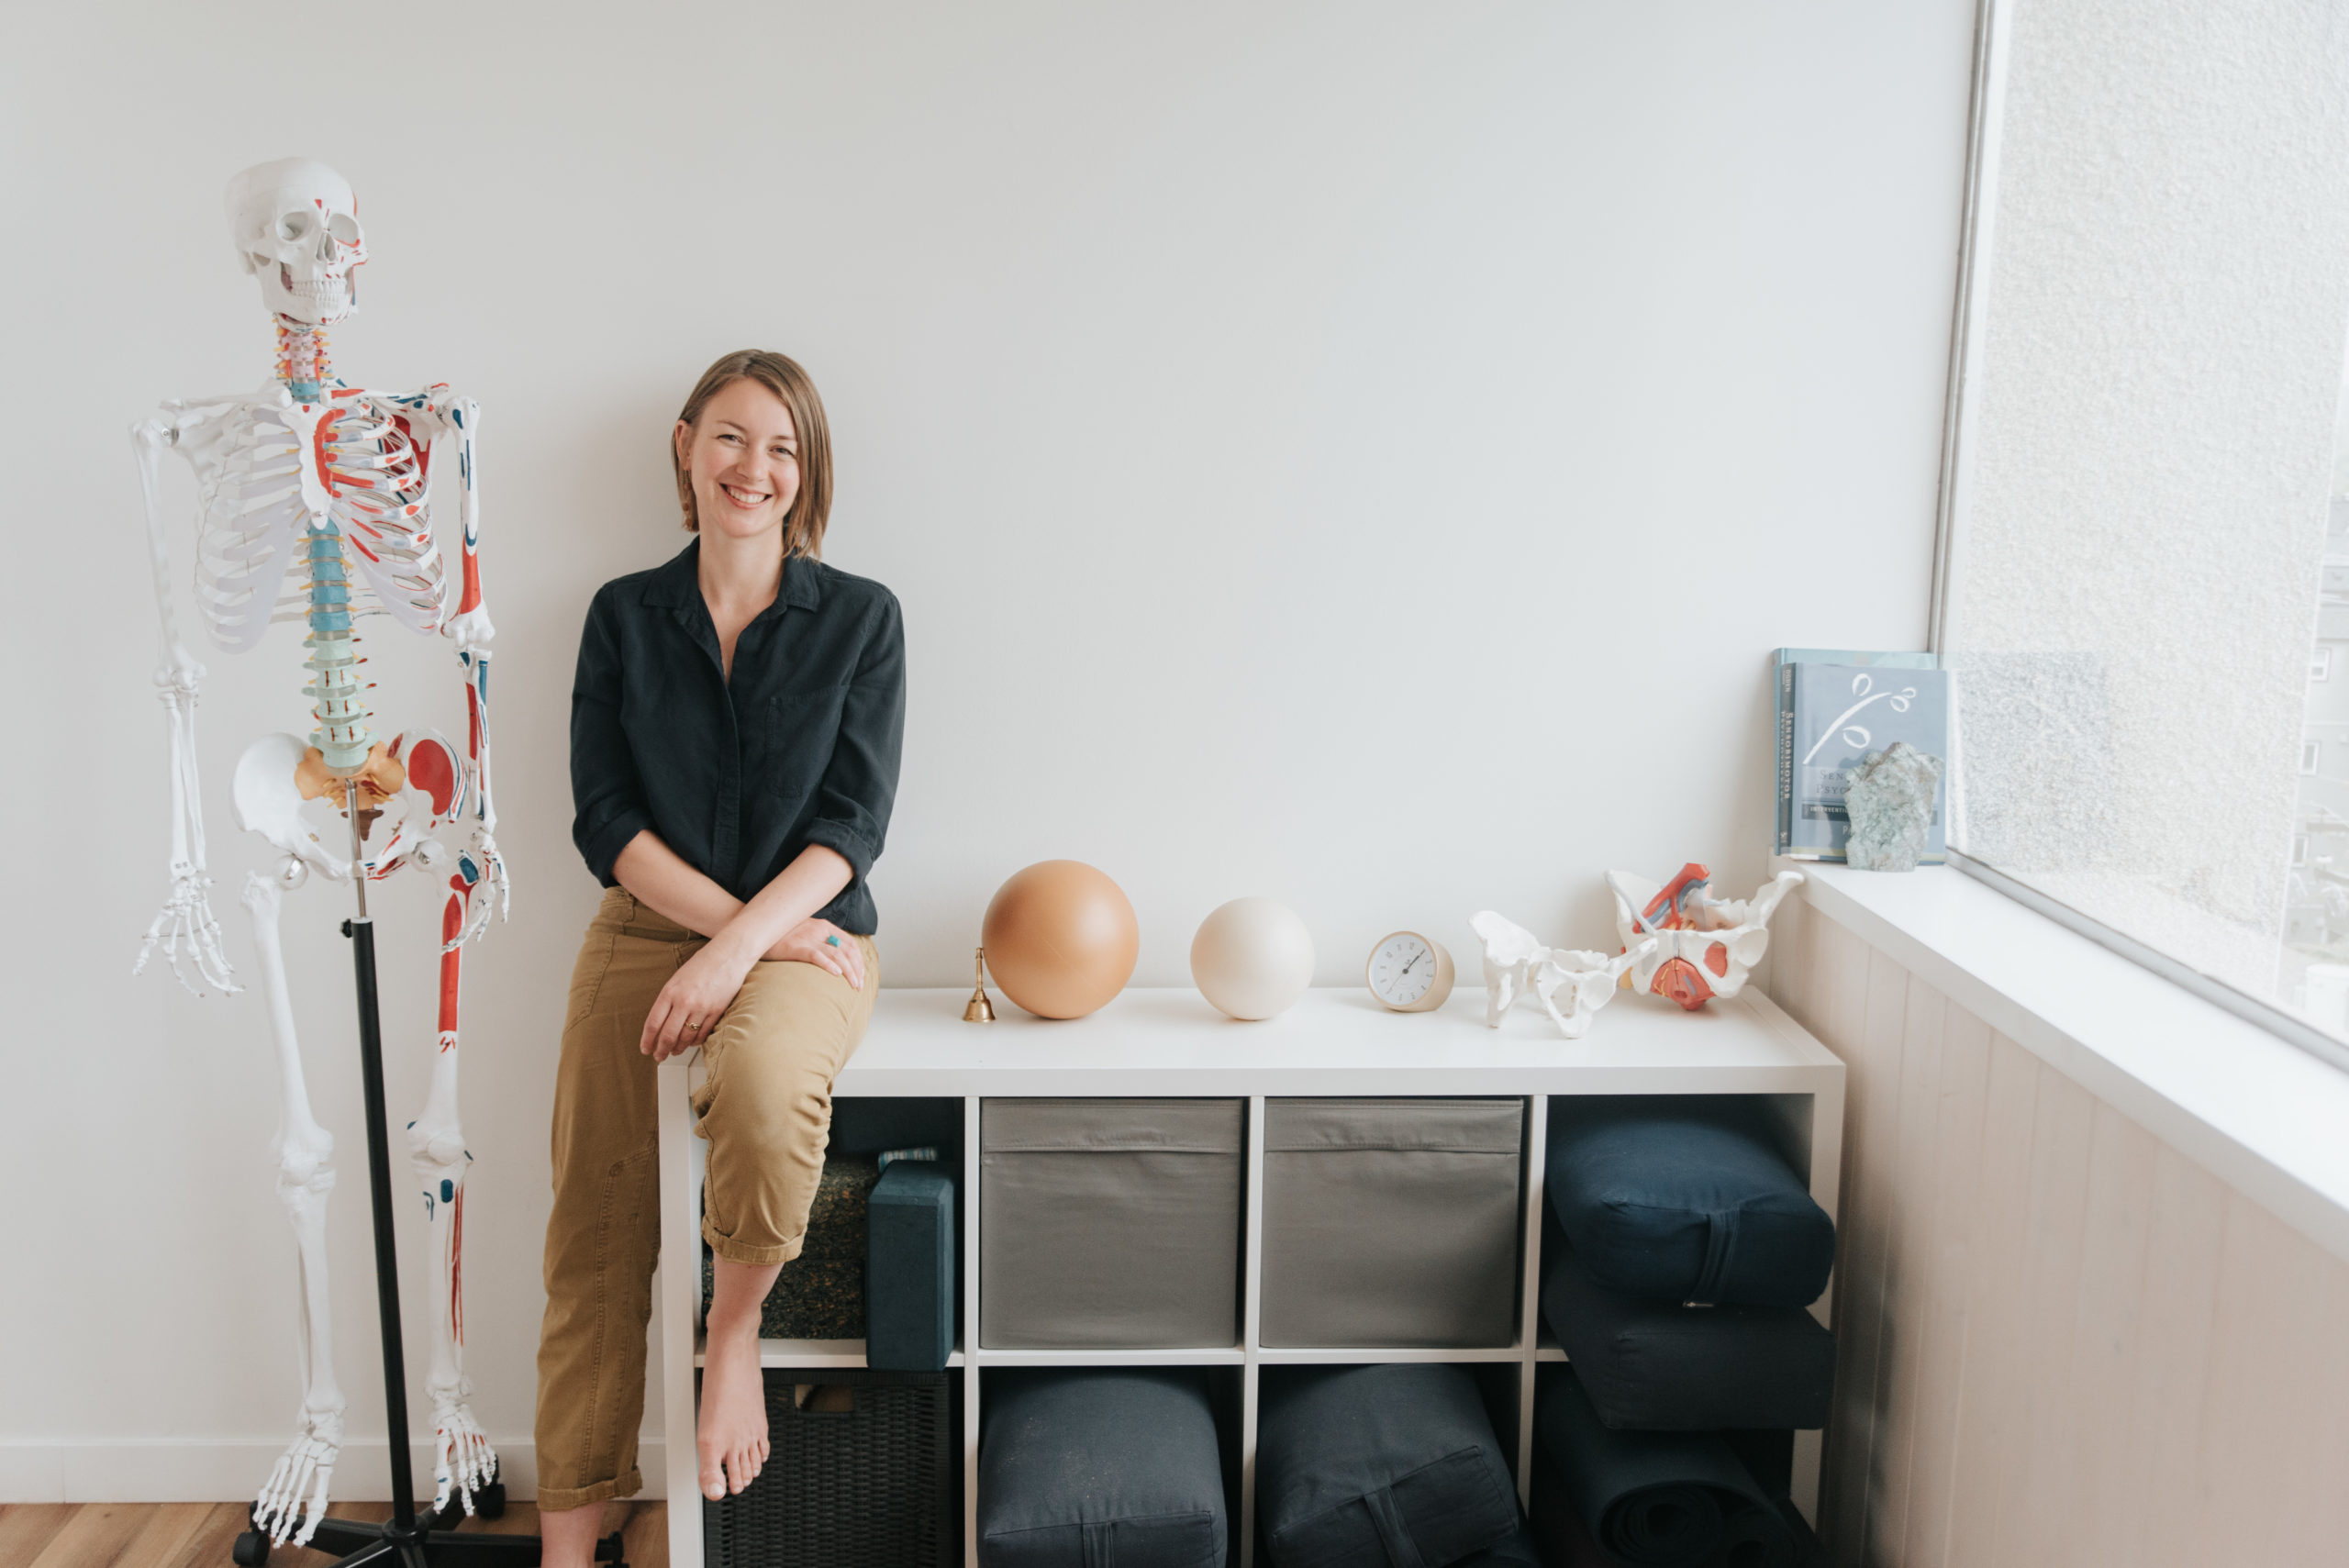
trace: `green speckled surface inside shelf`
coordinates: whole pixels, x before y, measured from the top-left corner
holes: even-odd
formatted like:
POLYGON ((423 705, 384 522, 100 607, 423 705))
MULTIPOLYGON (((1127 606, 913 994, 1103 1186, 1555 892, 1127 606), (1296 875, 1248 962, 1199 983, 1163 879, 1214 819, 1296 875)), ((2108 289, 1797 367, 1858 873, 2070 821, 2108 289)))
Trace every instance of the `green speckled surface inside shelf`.
MULTIPOLYGON (((784 1265, 762 1308, 761 1337, 764 1339, 855 1340, 865 1335, 864 1281, 868 1197, 880 1174, 877 1161, 871 1156, 829 1156, 812 1205, 801 1256, 784 1265)), ((707 1244, 703 1245, 703 1305, 707 1311, 715 1282, 707 1244)))

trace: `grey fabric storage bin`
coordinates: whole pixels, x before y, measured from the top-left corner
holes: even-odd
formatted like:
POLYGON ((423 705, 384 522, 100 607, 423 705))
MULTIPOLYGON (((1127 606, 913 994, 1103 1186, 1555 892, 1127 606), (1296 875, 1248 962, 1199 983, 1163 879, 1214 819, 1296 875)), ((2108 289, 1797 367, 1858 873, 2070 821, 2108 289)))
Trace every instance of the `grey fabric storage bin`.
POLYGON ((1521 1099, 1270 1099, 1266 1107, 1261 1341, 1274 1347, 1387 1348, 1506 1346, 1515 1341, 1523 1103, 1521 1099))
POLYGON ((991 1099, 981 1108, 980 1342, 985 1348, 1222 1348, 1239 1341, 1238 1280, 1243 1185, 1243 1101, 1233 1099, 991 1099))

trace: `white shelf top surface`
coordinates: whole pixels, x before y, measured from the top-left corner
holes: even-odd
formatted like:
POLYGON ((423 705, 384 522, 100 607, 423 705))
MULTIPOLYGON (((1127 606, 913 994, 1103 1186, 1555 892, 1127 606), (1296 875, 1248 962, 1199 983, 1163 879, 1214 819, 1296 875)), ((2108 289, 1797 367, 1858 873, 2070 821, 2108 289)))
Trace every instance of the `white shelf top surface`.
POLYGON ((1420 1014, 1389 1013, 1359 986, 1314 988, 1286 1015, 1255 1023, 1230 1020, 1191 988, 1132 988, 1088 1018, 1056 1022, 1029 1017, 991 987, 998 1017, 991 1025, 963 1022, 967 988, 882 990, 866 1038, 834 1085, 837 1095, 1274 1094, 1429 1095, 1554 1093, 1816 1092, 1842 1072, 1841 1062, 1756 991, 1688 1013, 1664 999, 1624 993, 1610 1001, 1581 1040, 1563 1040, 1535 1002, 1521 1002, 1497 1029, 1486 1028, 1483 988, 1464 984, 1442 1008, 1420 1014))

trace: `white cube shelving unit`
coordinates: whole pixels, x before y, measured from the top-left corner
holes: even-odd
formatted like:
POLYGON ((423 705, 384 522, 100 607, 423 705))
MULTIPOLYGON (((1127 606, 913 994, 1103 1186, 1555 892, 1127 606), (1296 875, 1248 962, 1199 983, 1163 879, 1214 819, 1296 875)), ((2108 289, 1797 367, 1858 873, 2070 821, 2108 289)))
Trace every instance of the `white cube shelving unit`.
MULTIPOLYGON (((1836 1213, 1844 1092, 1843 1064, 1757 991, 1688 1014, 1656 997, 1622 995, 1600 1015, 1585 1040, 1565 1042, 1530 1003, 1488 1030, 1482 991, 1465 984, 1443 1008, 1415 1016, 1387 1013, 1359 988, 1316 989, 1279 1019, 1242 1024, 1222 1017, 1191 989, 1133 989, 1084 1020, 1034 1020, 997 995, 998 1020, 988 1026, 963 1022, 966 990, 884 990, 865 1040, 835 1085, 836 1096, 960 1097, 963 1102, 960 1180, 962 1341, 949 1363, 963 1378, 963 1558, 974 1568, 982 1372, 988 1366, 1197 1365, 1238 1368, 1241 1381, 1241 1565, 1252 1563, 1257 1373, 1266 1364, 1406 1362, 1513 1366, 1514 1432, 1504 1428, 1522 1502, 1530 1483, 1536 1364, 1564 1358, 1539 1327, 1541 1209, 1549 1096, 1735 1093, 1763 1098, 1788 1157, 1829 1215, 1836 1213), (977 1260, 985 1239, 978 1178, 981 1101, 999 1096, 1234 1098, 1249 1102, 1240 1343, 1159 1350, 985 1350, 977 1260), (1520 1096, 1527 1100, 1518 1331, 1510 1345, 1436 1349, 1267 1348, 1259 1344, 1264 1100, 1290 1096, 1520 1096)), ((703 1568, 695 1432, 699 1275, 699 1163, 688 1101, 694 1064, 683 1058, 660 1069, 662 1372, 672 1568, 703 1568)), ((863 1341, 776 1341, 763 1345, 762 1363, 774 1367, 863 1366, 863 1341)), ((1815 1514, 1820 1433, 1797 1434, 1794 1495, 1806 1514, 1815 1514)), ((1832 1288, 1811 1310, 1827 1322, 1832 1288)))

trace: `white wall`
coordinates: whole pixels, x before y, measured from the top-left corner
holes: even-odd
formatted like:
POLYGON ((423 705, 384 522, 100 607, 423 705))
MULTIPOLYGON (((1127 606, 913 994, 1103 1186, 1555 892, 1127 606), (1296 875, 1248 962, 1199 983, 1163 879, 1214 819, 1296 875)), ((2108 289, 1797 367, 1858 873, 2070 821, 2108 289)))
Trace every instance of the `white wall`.
MULTIPOLYGON (((536 7, 283 12, 154 5, 16 8, 4 22, 8 377, 0 385, 0 486, 26 608, 6 623, 18 887, 0 945, 14 1016, 0 1097, 0 1176, 13 1192, 0 1333, 0 1496, 229 1496, 256 1482, 295 1404, 289 1242, 271 1193, 272 1068, 255 998, 192 1000, 128 961, 164 885, 163 750, 128 424, 159 399, 255 384, 268 373, 269 326, 225 243, 217 193, 239 167, 297 151, 334 161, 358 188, 373 249, 358 318, 334 335, 339 371, 370 385, 451 381, 482 401, 488 583, 500 635, 495 700, 516 918, 474 952, 466 1000, 472 1369, 495 1437, 528 1439, 559 998, 595 889, 569 847, 564 744, 569 667, 591 589, 676 550, 664 429, 695 373, 723 350, 771 344, 803 359, 829 399, 842 469, 829 559, 892 584, 906 604, 912 677, 905 778, 876 890, 892 984, 960 983, 986 895, 1019 864, 1061 854, 1098 862, 1131 893, 1145 931, 1138 984, 1179 984, 1197 919, 1241 893, 1286 898, 1312 923, 1325 984, 1350 984, 1375 936, 1415 924, 1466 948, 1465 915, 1491 905, 1557 939, 1605 939, 1600 869, 1709 860, 1731 885, 1760 880, 1770 803, 1764 662, 1776 644, 1916 647, 1923 629, 1970 47, 1970 0, 1769 7, 1684 1, 1653 6, 536 7)), ((317 887, 291 902, 288 939, 317 1105, 343 1147, 333 1239, 340 1340, 356 1437, 380 1430, 341 905, 317 887)), ((234 884, 259 859, 228 817, 227 770, 252 735, 305 725, 294 637, 213 662, 202 728, 219 904, 250 973, 234 884)), ((394 1106, 421 1099, 433 918, 421 884, 384 897, 394 1106)), ((461 709, 445 649, 372 638, 387 717, 453 726, 461 709)), ((358 1443, 345 1491, 381 1492, 380 1451, 358 1443)))

